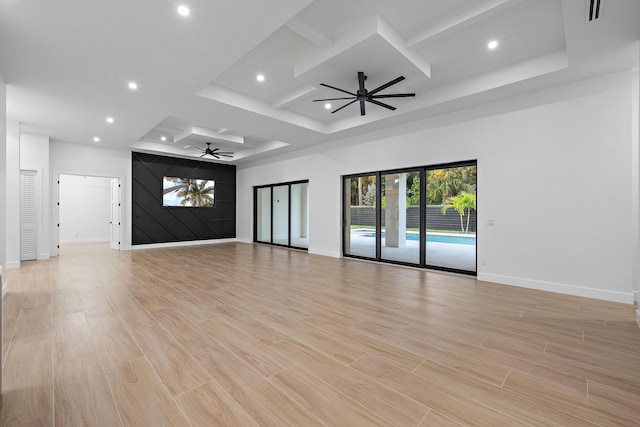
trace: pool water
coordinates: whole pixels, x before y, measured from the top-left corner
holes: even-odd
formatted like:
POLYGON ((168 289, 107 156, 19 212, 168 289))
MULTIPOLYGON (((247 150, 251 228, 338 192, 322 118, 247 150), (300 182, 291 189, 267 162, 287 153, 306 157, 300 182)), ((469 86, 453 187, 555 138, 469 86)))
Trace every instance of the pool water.
MULTIPOLYGON (((427 242, 448 243, 455 244, 472 245, 476 245, 476 238, 469 236, 452 235, 427 233, 427 242)), ((413 232, 406 232, 406 241, 419 241, 419 233, 413 232)), ((357 234, 362 237, 368 237, 375 238, 375 231, 370 231, 358 231, 357 234)), ((382 238, 385 239, 385 232, 382 230, 382 238)))

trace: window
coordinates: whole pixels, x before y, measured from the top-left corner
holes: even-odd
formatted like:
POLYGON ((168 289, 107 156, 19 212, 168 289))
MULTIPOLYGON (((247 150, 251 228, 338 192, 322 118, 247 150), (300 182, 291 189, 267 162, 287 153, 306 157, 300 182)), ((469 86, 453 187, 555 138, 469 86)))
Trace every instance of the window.
POLYGON ((296 181, 298 182, 285 183, 254 187, 254 241, 257 242, 302 249, 308 249, 309 244, 308 235, 308 220, 309 216, 308 201, 308 181, 296 181))

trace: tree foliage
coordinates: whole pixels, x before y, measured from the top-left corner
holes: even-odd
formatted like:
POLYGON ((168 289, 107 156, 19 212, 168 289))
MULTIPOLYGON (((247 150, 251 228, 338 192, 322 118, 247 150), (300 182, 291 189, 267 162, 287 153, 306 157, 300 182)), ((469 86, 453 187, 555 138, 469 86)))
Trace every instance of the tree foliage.
POLYGON ((469 225, 469 221, 471 214, 471 210, 476 210, 476 195, 462 191, 457 195, 448 198, 442 208, 442 213, 446 214, 447 210, 452 208, 459 213, 460 217, 461 227, 462 232, 468 232, 469 225), (467 215, 466 230, 464 224, 463 219, 465 215, 467 215))
POLYGON ((465 166, 461 167, 431 170, 427 171, 427 205, 439 205, 445 203, 446 200, 463 192, 474 194, 476 189, 477 170, 477 166, 465 166))

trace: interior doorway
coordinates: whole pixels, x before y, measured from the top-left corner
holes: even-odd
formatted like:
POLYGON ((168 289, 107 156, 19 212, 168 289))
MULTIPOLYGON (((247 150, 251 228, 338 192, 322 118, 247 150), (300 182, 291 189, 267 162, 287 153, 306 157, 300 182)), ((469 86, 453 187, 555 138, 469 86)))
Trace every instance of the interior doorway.
POLYGON ((57 181, 57 195, 55 229, 54 237, 56 241, 54 247, 56 256, 61 245, 80 243, 108 243, 111 249, 120 250, 122 241, 121 178, 113 177, 67 174, 59 173, 57 181))

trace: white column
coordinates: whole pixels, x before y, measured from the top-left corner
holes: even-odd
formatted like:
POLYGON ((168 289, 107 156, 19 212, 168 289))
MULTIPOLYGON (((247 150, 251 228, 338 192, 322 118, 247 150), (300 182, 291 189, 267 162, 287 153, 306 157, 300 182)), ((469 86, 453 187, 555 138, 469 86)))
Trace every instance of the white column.
POLYGON ((385 197, 386 201, 385 214, 385 247, 405 247, 406 243, 406 172, 399 174, 385 175, 385 197))

